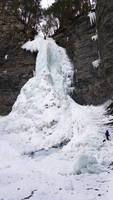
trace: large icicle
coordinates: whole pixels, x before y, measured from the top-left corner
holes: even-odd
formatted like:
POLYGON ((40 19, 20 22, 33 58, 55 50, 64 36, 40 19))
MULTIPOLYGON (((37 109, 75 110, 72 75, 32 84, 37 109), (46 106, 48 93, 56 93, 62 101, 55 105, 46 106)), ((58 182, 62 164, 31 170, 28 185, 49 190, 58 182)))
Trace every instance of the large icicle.
POLYGON ((96 21, 96 16, 95 12, 91 12, 91 10, 88 15, 89 19, 90 17, 90 21, 91 27, 96 21))

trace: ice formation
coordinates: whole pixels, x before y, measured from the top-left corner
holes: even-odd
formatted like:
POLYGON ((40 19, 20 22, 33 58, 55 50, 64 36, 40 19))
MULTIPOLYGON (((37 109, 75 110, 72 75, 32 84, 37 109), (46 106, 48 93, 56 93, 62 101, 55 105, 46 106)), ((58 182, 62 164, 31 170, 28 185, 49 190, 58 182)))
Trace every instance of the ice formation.
POLYGON ((95 12, 90 11, 88 15, 89 19, 90 17, 90 21, 91 27, 96 21, 96 16, 95 12))
POLYGON ((54 152, 48 159, 47 163, 53 163, 53 168, 50 166, 50 171, 56 169, 58 173, 78 174, 79 173, 97 173, 103 171, 103 165, 108 165, 111 161, 113 151, 112 144, 109 148, 109 155, 106 149, 108 144, 102 145, 103 133, 105 129, 103 125, 108 119, 104 114, 105 111, 103 106, 98 107, 88 106, 81 106, 74 102, 69 95, 72 90, 73 67, 68 58, 64 49, 60 47, 51 39, 44 40, 42 37, 37 37, 32 41, 28 42, 21 48, 32 51, 39 51, 36 60, 36 69, 34 75, 23 87, 14 105, 11 113, 7 117, 0 119, 1 122, 0 131, 7 135, 7 137, 11 138, 18 147, 21 155, 41 155, 46 153, 50 154, 54 152), (86 161, 82 163, 81 159, 85 158, 86 161), (63 163, 60 168, 59 163, 63 163))

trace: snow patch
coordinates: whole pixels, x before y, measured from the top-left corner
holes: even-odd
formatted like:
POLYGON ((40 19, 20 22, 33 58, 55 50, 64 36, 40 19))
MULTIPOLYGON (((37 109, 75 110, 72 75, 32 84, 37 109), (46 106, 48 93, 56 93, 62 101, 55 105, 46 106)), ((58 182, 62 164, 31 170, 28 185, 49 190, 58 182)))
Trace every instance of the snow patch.
POLYGON ((98 68, 100 63, 100 59, 98 59, 94 61, 93 60, 92 64, 94 68, 98 68))
POLYGON ((95 41, 98 39, 98 35, 96 34, 90 38, 95 41))
POLYGON ((8 54, 6 54, 4 58, 5 58, 6 61, 8 58, 8 54))

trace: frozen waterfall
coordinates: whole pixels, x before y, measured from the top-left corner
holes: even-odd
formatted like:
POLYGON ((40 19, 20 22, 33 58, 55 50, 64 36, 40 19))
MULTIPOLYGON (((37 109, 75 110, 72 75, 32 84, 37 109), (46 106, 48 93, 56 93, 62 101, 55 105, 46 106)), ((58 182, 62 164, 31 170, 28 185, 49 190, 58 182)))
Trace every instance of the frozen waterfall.
MULTIPOLYGON (((111 162, 111 156, 113 152, 112 143, 108 153, 105 149, 107 148, 107 144, 102 146, 103 135, 104 129, 103 125, 107 120, 105 114, 104 106, 97 107, 89 106, 81 106, 74 102, 69 95, 72 91, 73 67, 66 54, 65 50, 57 45, 54 40, 50 39, 45 40, 41 37, 37 37, 32 41, 27 42, 22 48, 26 50, 30 50, 32 52, 37 51, 36 66, 35 74, 23 87, 14 105, 11 113, 6 118, 2 120, 2 130, 4 129, 5 134, 9 133, 13 139, 16 138, 16 143, 20 148, 21 154, 29 155, 30 152, 37 152, 43 150, 47 150, 54 149, 58 147, 59 151, 55 153, 55 158, 60 164, 60 160, 64 160, 64 163, 68 166, 65 173, 76 173, 78 174, 87 172, 92 173, 98 173, 105 170, 105 166, 111 162), (7 126, 5 125, 7 121, 7 126)), ((59 171, 65 170, 63 165, 59 171)))

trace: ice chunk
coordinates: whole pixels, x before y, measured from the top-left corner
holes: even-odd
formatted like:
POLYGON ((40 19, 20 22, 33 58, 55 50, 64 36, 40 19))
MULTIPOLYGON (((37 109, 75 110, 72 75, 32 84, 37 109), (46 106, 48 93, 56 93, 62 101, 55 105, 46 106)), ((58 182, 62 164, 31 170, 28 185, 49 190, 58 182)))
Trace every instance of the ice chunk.
POLYGON ((95 157, 82 154, 77 158, 74 168, 74 172, 75 174, 88 173, 97 173, 97 174, 103 171, 104 171, 106 170, 102 167, 104 166, 99 165, 96 158, 95 157))

